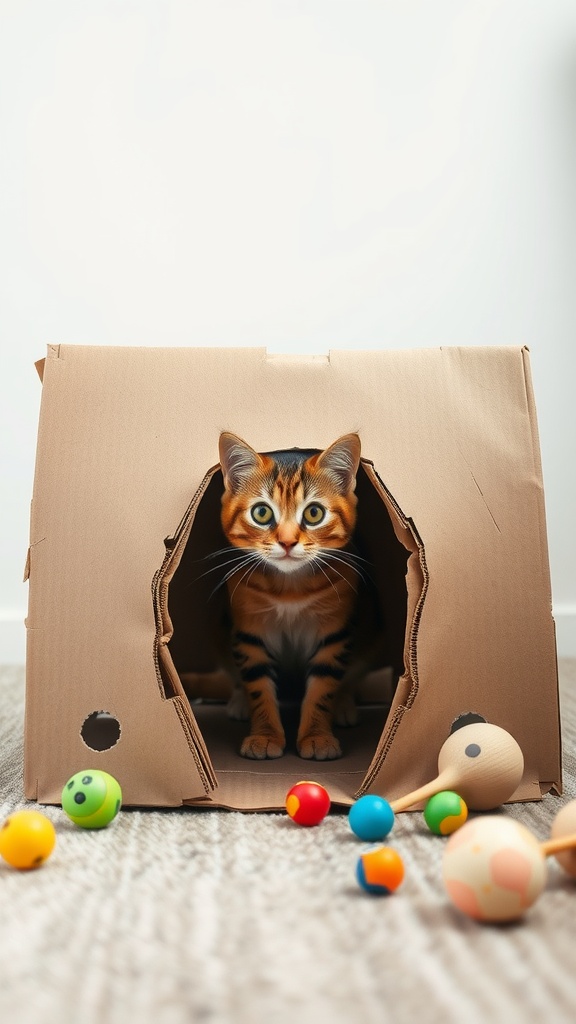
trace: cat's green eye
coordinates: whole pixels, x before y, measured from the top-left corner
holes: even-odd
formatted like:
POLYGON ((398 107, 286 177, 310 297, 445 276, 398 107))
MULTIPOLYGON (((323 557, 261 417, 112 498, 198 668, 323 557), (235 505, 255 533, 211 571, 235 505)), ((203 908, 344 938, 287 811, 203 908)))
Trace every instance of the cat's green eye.
POLYGON ((304 509, 303 516, 304 521, 309 525, 315 526, 320 524, 324 519, 326 512, 323 506, 317 503, 312 503, 304 509))
POLYGON ((271 507, 264 503, 258 503, 251 508, 251 516, 255 523, 261 526, 270 524, 273 518, 273 511, 271 507))

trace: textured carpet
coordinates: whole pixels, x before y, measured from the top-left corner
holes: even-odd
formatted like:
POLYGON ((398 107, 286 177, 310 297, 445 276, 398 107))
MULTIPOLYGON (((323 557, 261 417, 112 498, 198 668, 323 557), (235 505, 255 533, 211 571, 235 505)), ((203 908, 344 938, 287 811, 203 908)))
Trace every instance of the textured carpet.
MULTIPOLYGON (((370 897, 358 888, 353 871, 361 844, 351 835, 344 815, 331 815, 316 829, 302 829, 280 814, 247 815, 209 810, 124 811, 106 831, 85 833, 68 822, 58 808, 44 808, 59 832, 52 859, 35 873, 21 873, 0 864, 0 1020, 16 1024, 121 1024, 152 1021, 164 1024, 197 1021, 237 1024, 262 1020, 294 1024, 353 1022, 465 1022, 573 1022, 576 1018, 576 887, 551 859, 548 887, 521 923, 500 927, 478 925, 462 917, 447 903, 441 880, 443 840, 428 833, 419 813, 400 815, 390 840, 405 860, 406 880, 391 898, 370 897)), ((22 788, 23 669, 0 670, 0 820, 23 805, 22 788)), ((554 816, 567 800, 576 797, 576 662, 561 664, 565 794, 561 800, 548 795, 540 804, 516 804, 505 810, 545 840, 554 816)))

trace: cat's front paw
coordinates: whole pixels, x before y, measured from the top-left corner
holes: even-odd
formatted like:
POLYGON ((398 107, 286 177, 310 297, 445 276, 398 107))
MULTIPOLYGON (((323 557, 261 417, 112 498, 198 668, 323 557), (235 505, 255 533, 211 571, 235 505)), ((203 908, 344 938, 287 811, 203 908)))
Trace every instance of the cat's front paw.
POLYGON ((342 751, 339 743, 335 736, 330 733, 314 733, 298 739, 298 752, 302 758, 320 760, 333 760, 342 757, 342 751))
POLYGON ((258 734, 254 734, 246 737, 241 745, 240 752, 242 756, 253 759, 262 760, 270 758, 278 758, 283 755, 285 743, 284 737, 280 736, 273 736, 258 734))

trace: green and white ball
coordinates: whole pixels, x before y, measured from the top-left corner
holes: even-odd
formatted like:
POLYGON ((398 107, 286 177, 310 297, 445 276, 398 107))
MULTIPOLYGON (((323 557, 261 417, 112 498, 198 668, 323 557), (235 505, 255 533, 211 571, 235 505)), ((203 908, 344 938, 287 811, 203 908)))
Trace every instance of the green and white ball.
POLYGON ((78 826, 88 829, 97 829, 106 827, 117 815, 122 803, 122 793, 120 785, 114 777, 101 770, 89 769, 77 773, 71 777, 65 785, 62 792, 62 808, 70 819, 78 826))

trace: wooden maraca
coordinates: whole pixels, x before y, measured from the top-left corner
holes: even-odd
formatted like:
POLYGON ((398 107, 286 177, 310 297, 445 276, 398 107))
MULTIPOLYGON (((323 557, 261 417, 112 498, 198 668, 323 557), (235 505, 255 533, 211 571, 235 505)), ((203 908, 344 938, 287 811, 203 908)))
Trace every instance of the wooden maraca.
POLYGON ((458 729, 450 735, 441 748, 438 759, 438 774, 437 778, 411 793, 392 802, 391 806, 394 812, 406 810, 444 790, 453 790, 459 794, 471 810, 492 810, 512 796, 522 779, 524 768, 524 759, 519 745, 507 731, 498 726, 483 722, 475 722, 458 729))
POLYGON ((551 839, 542 843, 523 825, 511 818, 492 816, 470 820, 448 839, 443 856, 443 875, 445 888, 453 904, 460 910, 475 920, 487 922, 504 922, 516 920, 536 901, 546 884, 548 871, 546 858, 552 854, 571 877, 576 878, 576 800, 572 800, 556 817, 551 830, 551 839))
POLYGON ((576 879, 576 849, 574 844, 567 841, 576 834, 576 800, 572 800, 563 807, 553 820, 551 831, 551 838, 546 843, 542 844, 545 849, 546 855, 552 854, 566 873, 576 879))

